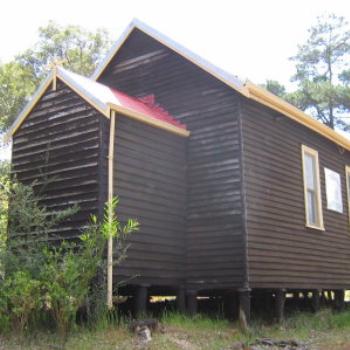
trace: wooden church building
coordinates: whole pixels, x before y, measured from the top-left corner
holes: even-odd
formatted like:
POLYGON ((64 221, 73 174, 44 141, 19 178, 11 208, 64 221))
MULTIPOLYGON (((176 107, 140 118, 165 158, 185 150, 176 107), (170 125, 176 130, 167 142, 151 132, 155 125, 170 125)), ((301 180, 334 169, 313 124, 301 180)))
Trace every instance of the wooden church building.
POLYGON ((115 272, 115 280, 128 280, 127 293, 136 293, 138 309, 144 310, 149 295, 177 295, 180 307, 186 305, 193 313, 197 306, 197 296, 225 296, 239 301, 240 309, 249 318, 251 297, 258 293, 273 295, 277 312, 282 313, 286 292, 305 291, 313 293, 316 303, 322 290, 332 290, 341 303, 345 289, 350 289, 350 231, 349 227, 350 171, 350 143, 347 139, 276 96, 249 82, 243 82, 209 63, 136 19, 129 26, 90 79, 57 67, 53 70, 12 126, 7 136, 13 140, 12 170, 20 181, 41 186, 44 177, 53 177, 45 191, 45 204, 51 209, 59 209, 77 203, 81 209, 74 217, 56 229, 61 238, 77 238, 92 212, 100 215, 111 191, 120 198, 118 213, 119 219, 138 218, 141 230, 131 236, 128 257, 115 272))

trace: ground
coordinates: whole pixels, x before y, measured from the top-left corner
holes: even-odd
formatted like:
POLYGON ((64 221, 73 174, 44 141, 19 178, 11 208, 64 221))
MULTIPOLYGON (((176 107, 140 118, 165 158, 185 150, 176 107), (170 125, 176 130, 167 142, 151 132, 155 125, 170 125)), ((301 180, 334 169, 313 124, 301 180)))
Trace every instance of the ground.
POLYGON ((266 337, 274 339, 287 340, 292 339, 307 345, 309 350, 350 350, 350 310, 339 314, 334 314, 329 310, 324 310, 315 315, 310 313, 300 313, 290 316, 282 323, 278 325, 256 320, 252 323, 250 330, 246 333, 241 332, 237 324, 220 319, 214 319, 203 316, 198 316, 191 318, 176 314, 171 314, 162 318, 160 329, 152 333, 152 339, 145 348, 135 335, 129 331, 128 323, 124 321, 119 325, 100 324, 95 330, 89 330, 85 328, 80 328, 71 333, 64 347, 62 341, 57 335, 40 333, 23 335, 13 334, 1 337, 0 350, 18 350, 22 349, 33 350, 55 349, 92 350, 129 350, 136 349, 159 350, 234 350, 239 348, 239 344, 245 345, 239 349, 250 350, 255 341, 266 337))

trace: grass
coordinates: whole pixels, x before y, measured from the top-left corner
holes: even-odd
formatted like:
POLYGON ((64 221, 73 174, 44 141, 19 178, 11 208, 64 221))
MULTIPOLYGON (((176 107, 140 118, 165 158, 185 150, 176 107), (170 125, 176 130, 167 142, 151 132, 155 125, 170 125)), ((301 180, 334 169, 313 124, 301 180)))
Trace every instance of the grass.
MULTIPOLYGON (((154 333, 152 341, 146 349, 151 350, 222 350, 229 349, 230 345, 238 341, 248 345, 254 342, 257 338, 266 337, 277 339, 293 339, 311 343, 313 348, 325 350, 330 348, 336 350, 345 350, 350 348, 350 311, 334 314, 329 310, 323 310, 316 315, 309 313, 297 313, 290 316, 281 324, 268 324, 257 320, 253 321, 250 330, 246 335, 240 332, 237 324, 221 319, 215 319, 200 315, 191 318, 175 313, 166 313, 161 320, 162 330, 154 333)), ((65 349, 82 350, 98 349, 103 350, 127 350, 140 348, 135 336, 129 332, 127 321, 122 321, 119 325, 102 323, 94 330, 90 330, 84 327, 80 327, 71 333, 65 345, 65 349)), ((16 334, 11 334, 0 339, 0 349, 13 350, 26 349, 30 350, 63 349, 62 341, 56 334, 39 332, 20 337, 16 334)))

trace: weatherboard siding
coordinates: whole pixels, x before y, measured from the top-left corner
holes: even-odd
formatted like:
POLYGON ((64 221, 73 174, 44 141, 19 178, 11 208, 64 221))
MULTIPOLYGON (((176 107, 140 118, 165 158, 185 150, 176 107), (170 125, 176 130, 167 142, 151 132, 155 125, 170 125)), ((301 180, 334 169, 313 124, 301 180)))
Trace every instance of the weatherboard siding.
POLYGON ((116 120, 114 174, 114 191, 120 200, 117 212, 120 220, 125 223, 128 218, 136 218, 140 224, 140 230, 129 236, 128 241, 129 247, 126 260, 117 268, 116 273, 119 280, 129 280, 130 285, 144 283, 155 286, 170 286, 175 287, 184 283, 185 256, 184 249, 185 218, 186 206, 186 138, 175 135, 163 130, 144 124, 121 115, 117 115, 116 120))
POLYGON ((346 193, 345 165, 350 164, 350 153, 303 126, 265 107, 242 98, 243 159, 244 177, 244 184, 246 196, 246 224, 248 247, 249 287, 254 288, 293 288, 297 289, 328 288, 350 288, 350 235, 347 198, 346 193), (319 155, 322 202, 325 231, 307 228, 305 226, 304 192, 303 181, 301 151, 302 144, 317 150, 319 155), (327 209, 324 172, 325 167, 340 173, 342 183, 343 209, 342 214, 327 209))
POLYGON ((76 238, 88 221, 90 214, 98 214, 100 192, 99 181, 100 137, 100 120, 104 117, 70 89, 58 80, 56 91, 48 89, 25 120, 13 137, 12 170, 17 179, 23 183, 30 185, 35 181, 34 186, 36 192, 40 190, 43 196, 43 204, 47 206, 49 210, 59 210, 77 204, 80 208, 78 213, 68 220, 63 221, 51 234, 52 240, 64 238, 76 238))
POLYGON ((234 91, 202 70, 136 29, 131 35, 99 79, 102 83, 119 89, 133 96, 155 95, 156 101, 177 119, 186 125, 191 134, 188 140, 187 201, 186 224, 186 275, 187 287, 200 290, 239 287, 243 285, 245 273, 244 246, 242 226, 240 148, 238 114, 238 96, 234 91))

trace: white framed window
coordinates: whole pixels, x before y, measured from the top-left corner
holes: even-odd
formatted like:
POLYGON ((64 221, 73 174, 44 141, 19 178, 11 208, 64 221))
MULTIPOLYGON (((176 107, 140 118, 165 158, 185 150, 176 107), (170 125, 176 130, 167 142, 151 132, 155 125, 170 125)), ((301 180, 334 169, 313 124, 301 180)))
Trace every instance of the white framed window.
POLYGON ((306 226, 317 229, 324 230, 321 193, 320 182, 319 160, 317 151, 302 144, 302 163, 304 186, 305 215, 306 219, 306 226))
POLYGON ((346 166, 345 168, 346 180, 346 185, 347 201, 348 207, 349 223, 350 221, 350 166, 346 166))
POLYGON ((327 209, 335 211, 341 213, 343 213, 343 205, 341 185, 341 179, 340 174, 330 169, 324 167, 325 175, 326 196, 327 200, 327 209))

